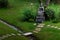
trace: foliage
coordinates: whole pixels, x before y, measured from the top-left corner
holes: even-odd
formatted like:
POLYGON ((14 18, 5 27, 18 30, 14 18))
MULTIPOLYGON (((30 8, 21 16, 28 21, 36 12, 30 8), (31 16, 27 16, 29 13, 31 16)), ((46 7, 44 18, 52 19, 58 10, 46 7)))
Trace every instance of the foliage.
POLYGON ((45 19, 48 20, 53 20, 55 18, 55 14, 54 16, 55 12, 51 9, 46 9, 45 12, 45 19))
POLYGON ((24 21, 34 21, 35 17, 33 14, 34 13, 29 10, 25 10, 23 14, 24 14, 23 18, 21 19, 24 21))
POLYGON ((60 22, 60 11, 57 16, 57 17, 60 22))
POLYGON ((51 22, 55 23, 60 22, 60 11, 57 16, 56 14, 56 18, 51 22))
POLYGON ((55 18, 56 19, 52 20, 52 23, 58 23, 59 21, 55 18))
POLYGON ((60 12, 59 12, 56 18, 55 18, 57 22, 60 22, 60 12))

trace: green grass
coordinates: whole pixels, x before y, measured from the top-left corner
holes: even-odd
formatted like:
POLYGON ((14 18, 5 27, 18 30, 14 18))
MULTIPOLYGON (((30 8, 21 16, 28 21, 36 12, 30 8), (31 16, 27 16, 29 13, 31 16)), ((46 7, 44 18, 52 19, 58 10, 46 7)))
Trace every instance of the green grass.
POLYGON ((44 23, 44 24, 54 26, 60 27, 60 22, 54 23, 51 22, 53 21, 47 21, 45 22, 44 23))
POLYGON ((23 12, 27 9, 28 9, 34 12, 35 14, 37 10, 36 10, 39 4, 34 2, 32 8, 30 4, 32 3, 30 2, 24 1, 26 2, 22 1, 24 2, 17 0, 9 0, 10 3, 9 3, 11 7, 12 8, 6 9, 0 9, 0 18, 2 18, 10 23, 11 23, 21 28, 25 31, 31 31, 36 28, 35 27, 33 24, 35 23, 31 22, 21 22, 20 19, 23 15, 23 12))
POLYGON ((25 37, 21 36, 11 36, 13 37, 9 37, 2 40, 29 40, 25 37))
MULTIPOLYGON (((2 36, 7 34, 11 34, 12 33, 16 34, 19 33, 6 25, 0 22, 0 36, 2 36)), ((29 40, 25 37, 23 36, 19 36, 17 35, 15 36, 11 36, 7 38, 3 39, 4 40, 29 40)))
MULTIPOLYGON (((13 24, 19 27, 19 28, 22 28, 24 31, 33 31, 35 29, 36 26, 33 25, 34 23, 33 22, 22 22, 20 21, 20 18, 22 18, 23 15, 23 12, 27 9, 31 10, 33 12, 36 14, 39 4, 38 2, 33 2, 33 6, 30 5, 32 3, 27 1, 27 0, 26 1, 22 1, 22 0, 20 1, 19 0, 9 0, 10 3, 9 3, 11 8, 8 9, 0 9, 0 18, 2 18, 10 23, 13 24)), ((49 28, 45 26, 44 28, 42 28, 41 32, 38 33, 38 34, 36 34, 39 39, 41 39, 41 40, 60 40, 60 30, 54 29, 54 28, 49 28)), ((6 34, 11 32, 14 32, 15 33, 15 31, 13 31, 14 30, 7 27, 7 26, 2 24, 0 25, 1 26, 1 29, 0 30, 2 30, 2 31, 0 31, 1 33, 0 34, 4 35, 3 34, 6 34), (4 32, 6 30, 6 32, 4 32), (4 29, 6 29, 4 30, 4 29), (10 30, 8 31, 8 30, 10 30), (9 31, 11 31, 9 32, 9 31), (3 26, 3 27, 2 27, 3 26), (6 27, 5 26, 6 26, 6 27)), ((47 7, 53 9, 55 11, 56 17, 58 13, 60 12, 60 5, 56 5, 56 4, 54 5, 54 4, 51 4, 47 7)), ((50 24, 51 25, 60 27, 60 23, 45 22, 46 25, 50 24)), ((14 38, 15 38, 15 37, 11 37, 4 40, 11 40, 12 39, 12 40, 15 40, 14 38), (13 38, 13 39, 12 39, 13 38)), ((19 37, 16 37, 16 39, 18 39, 18 40, 24 40, 24 39, 18 39, 19 37)))
POLYGON ((46 23, 45 27, 42 28, 42 30, 38 34, 36 34, 38 38, 41 40, 60 40, 60 30, 54 28, 48 27, 46 25, 50 24, 50 25, 57 26, 57 27, 60 27, 60 25, 59 25, 60 23, 57 23, 55 24, 55 23, 52 23, 52 24, 51 23, 46 23), (58 25, 57 24, 58 24, 58 25))
POLYGON ((18 32, 11 28, 0 22, 0 36, 7 34, 15 33, 19 33, 18 32))

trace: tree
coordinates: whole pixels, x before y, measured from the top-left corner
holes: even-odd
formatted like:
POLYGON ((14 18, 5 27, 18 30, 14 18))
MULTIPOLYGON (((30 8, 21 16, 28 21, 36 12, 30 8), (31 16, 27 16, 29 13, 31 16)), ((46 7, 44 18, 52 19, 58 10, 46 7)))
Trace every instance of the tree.
POLYGON ((56 4, 60 4, 60 0, 51 0, 51 2, 56 4))
POLYGON ((51 0, 40 0, 40 3, 44 4, 45 8, 49 5, 50 1, 51 0))
POLYGON ((50 1, 51 0, 46 0, 46 2, 45 6, 47 7, 49 5, 50 1))

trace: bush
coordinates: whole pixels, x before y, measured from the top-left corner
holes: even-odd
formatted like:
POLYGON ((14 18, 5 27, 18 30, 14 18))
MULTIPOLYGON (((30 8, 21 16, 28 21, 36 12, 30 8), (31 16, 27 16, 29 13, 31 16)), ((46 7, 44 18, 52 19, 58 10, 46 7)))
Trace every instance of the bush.
POLYGON ((52 20, 52 23, 58 23, 59 21, 55 18, 56 19, 52 20))
POLYGON ((45 12, 45 19, 47 20, 51 20, 55 19, 55 14, 54 16, 55 12, 51 9, 46 9, 45 12))
POLYGON ((60 12, 59 12, 56 18, 58 22, 59 21, 60 23, 60 12))
POLYGON ((8 4, 8 0, 0 0, 0 8, 6 8, 8 4))
POLYGON ((22 21, 34 21, 35 17, 34 18, 33 12, 29 11, 31 10, 27 10, 23 13, 24 15, 22 19, 22 21))
POLYGON ((60 22, 60 11, 57 16, 56 14, 56 16, 55 20, 51 21, 54 23, 60 22))

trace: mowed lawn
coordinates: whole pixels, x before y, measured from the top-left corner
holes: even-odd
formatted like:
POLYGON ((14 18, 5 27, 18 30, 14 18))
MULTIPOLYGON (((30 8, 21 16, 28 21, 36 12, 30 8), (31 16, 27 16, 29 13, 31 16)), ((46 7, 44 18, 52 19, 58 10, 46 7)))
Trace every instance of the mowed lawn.
MULTIPOLYGON (((22 1, 22 0, 20 1, 20 0, 9 0, 9 3, 11 8, 8 8, 8 9, 0 9, 0 18, 2 18, 10 23, 13 24, 24 30, 24 31, 33 31, 35 29, 36 26, 33 25, 34 24, 34 22, 21 22, 20 18, 22 18, 23 15, 23 13, 27 9, 31 10, 32 12, 34 12, 34 14, 36 14, 39 4, 38 2, 28 2, 28 1, 22 1), (33 3, 33 6, 31 6, 31 3, 33 3)), ((36 34, 38 38, 41 40, 60 40, 60 30, 52 28, 46 26, 44 28, 42 28, 42 30, 38 34, 36 34)), ((13 31, 13 29, 8 28, 8 26, 5 25, 4 24, 0 23, 1 25, 0 26, 1 26, 1 29, 2 30, 0 34, 3 35, 3 34, 6 34, 11 32, 12 33, 13 32, 13 33, 16 33, 16 31, 13 31), (3 28, 2 27, 3 26, 3 28), (4 30, 4 29, 6 29, 4 30), (5 31, 6 30, 6 32, 5 31), (9 31, 11 31, 9 32, 9 31), (6 26, 6 27, 5 27, 6 26), (2 29, 3 29, 3 30, 2 29)), ((55 11, 55 14, 58 14, 60 12, 60 5, 54 5, 53 3, 52 5, 49 5, 49 7, 47 7, 53 9, 55 11)), ((57 27, 60 27, 60 22, 58 23, 45 22, 46 25, 50 24, 50 25, 57 26, 57 27)), ((10 40, 11 38, 13 38, 12 40, 14 40, 15 36, 14 37, 10 37, 5 39, 5 40, 10 40)), ((25 40, 25 39, 18 39, 19 37, 16 37, 18 40, 25 40)), ((57 15, 56 15, 57 16, 57 15)))
POLYGON ((0 36, 13 33, 18 33, 18 32, 4 24, 0 22, 0 36))
POLYGON ((45 22, 46 25, 43 27, 39 33, 35 34, 38 38, 38 39, 43 40, 60 40, 60 29, 50 27, 52 26, 60 28, 60 23, 53 23, 45 22), (52 25, 48 27, 47 25, 52 25))
POLYGON ((4 35, 10 34, 10 36, 12 32, 13 33, 17 35, 15 36, 11 36, 7 38, 3 39, 4 40, 29 40, 27 38, 23 36, 18 36, 18 34, 17 36, 18 32, 11 28, 0 22, 0 37, 2 37, 4 35))
POLYGON ((20 19, 21 17, 22 19, 23 13, 26 9, 32 10, 30 11, 34 12, 35 15, 39 4, 35 2, 34 1, 33 6, 31 6, 31 2, 25 1, 13 0, 9 0, 9 2, 10 8, 6 9, 0 9, 0 18, 1 18, 9 22, 10 23, 15 25, 19 27, 20 28, 21 28, 25 31, 31 31, 35 29, 35 28, 34 24, 33 26, 34 22, 21 22, 20 19))
POLYGON ((9 37, 2 40, 29 40, 25 37, 21 36, 13 36, 9 37))
MULTIPOLYGON (((60 30, 55 28, 51 28, 51 26, 57 27, 60 28, 60 22, 56 23, 52 23, 52 21, 46 21, 45 24, 46 24, 38 34, 36 34, 39 39, 42 40, 60 40, 60 30), (47 25, 52 25, 48 27, 47 25)), ((55 4, 51 4, 47 7, 55 11, 55 16, 58 16, 58 14, 60 11, 60 5, 55 5, 57 4, 53 5, 55 4)))

